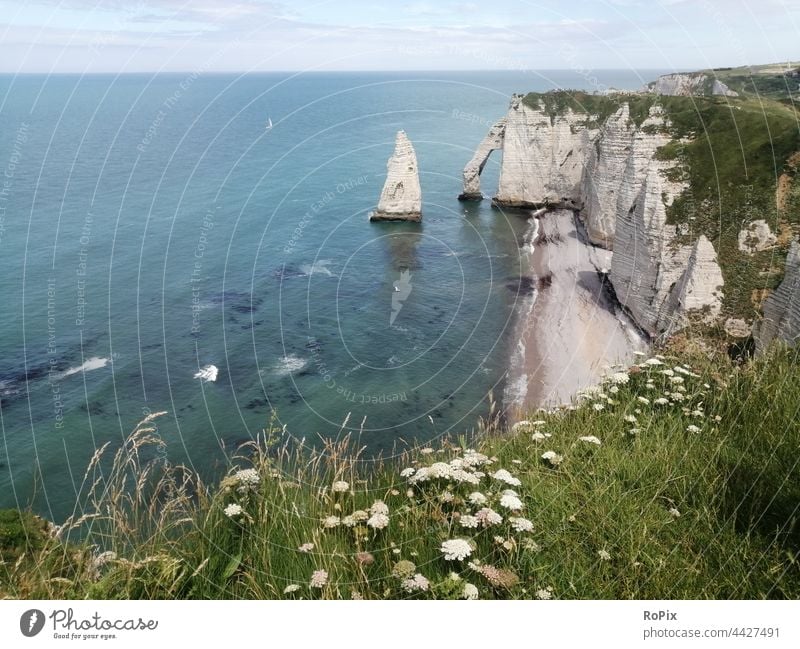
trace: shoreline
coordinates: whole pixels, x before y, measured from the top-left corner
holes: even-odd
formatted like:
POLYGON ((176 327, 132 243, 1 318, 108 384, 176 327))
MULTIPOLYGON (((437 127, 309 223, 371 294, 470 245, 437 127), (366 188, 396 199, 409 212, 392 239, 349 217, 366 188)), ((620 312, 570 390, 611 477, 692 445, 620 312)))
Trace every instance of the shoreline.
POLYGON ((597 248, 588 243, 577 217, 572 211, 560 209, 535 215, 524 245, 536 288, 535 292, 518 307, 515 328, 516 347, 512 353, 504 398, 505 413, 511 424, 524 418, 526 413, 540 408, 549 409, 570 404, 580 391, 599 383, 613 365, 634 365, 636 351, 647 351, 648 342, 632 321, 609 297, 600 270, 610 266, 610 251, 597 248))

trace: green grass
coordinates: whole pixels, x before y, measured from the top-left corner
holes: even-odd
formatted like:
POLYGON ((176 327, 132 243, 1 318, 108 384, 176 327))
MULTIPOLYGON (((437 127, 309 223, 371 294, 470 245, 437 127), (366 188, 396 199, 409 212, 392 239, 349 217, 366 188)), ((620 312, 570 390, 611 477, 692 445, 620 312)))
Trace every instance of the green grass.
POLYGON ((492 462, 472 469, 486 473, 476 486, 441 477, 416 484, 399 475, 403 467, 420 468, 465 457, 463 440, 449 440, 386 464, 366 462, 343 440, 317 452, 292 450, 281 432, 269 428, 262 439, 242 448, 240 457, 220 485, 205 485, 183 468, 139 460, 160 442, 145 421, 115 457, 112 471, 100 480, 101 451, 87 473, 84 518, 67 521, 53 537, 37 519, 11 512, 0 515, 3 562, 0 566, 2 596, 25 598, 459 598, 471 583, 483 598, 758 598, 800 597, 800 531, 797 526, 800 487, 799 448, 800 360, 796 351, 780 350, 738 368, 724 358, 694 358, 693 375, 661 372, 688 360, 666 354, 662 365, 644 365, 584 398, 576 409, 530 414, 532 422, 502 433, 491 420, 473 445, 492 462), (369 509, 379 499, 389 508, 389 527, 377 530, 366 525, 325 527, 323 519, 369 509), (468 499, 474 490, 483 493, 504 522, 488 528, 466 529, 458 521, 480 509, 468 499), (513 488, 525 507, 517 515, 533 522, 532 532, 515 531, 499 499, 507 488, 513 488), (471 558, 447 562, 439 548, 442 541, 459 538, 472 544, 471 558), (407 592, 403 580, 416 573, 425 577, 429 589, 407 592), (236 469, 254 468, 260 480, 252 486, 235 477, 236 469), (503 468, 521 481, 512 487, 490 476, 503 468), (309 585, 314 570, 326 570, 329 579, 321 589, 309 585), (556 467, 541 458, 546 450, 564 457, 556 467), (244 512, 229 519, 223 509, 235 502, 244 512), (347 481, 346 492, 333 493, 334 481, 347 481), (667 405, 654 404, 666 391, 671 393, 667 405), (602 441, 599 446, 578 438, 593 435, 602 441), (314 543, 310 553, 297 549, 304 543, 314 543))

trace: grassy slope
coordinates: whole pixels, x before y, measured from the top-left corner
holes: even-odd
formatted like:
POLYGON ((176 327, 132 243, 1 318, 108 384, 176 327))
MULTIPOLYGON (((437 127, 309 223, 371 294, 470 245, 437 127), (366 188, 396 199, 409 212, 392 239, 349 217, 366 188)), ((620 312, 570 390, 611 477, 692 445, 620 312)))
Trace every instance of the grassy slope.
MULTIPOLYGON (((369 477, 357 475, 357 464, 340 445, 322 457, 304 458, 276 451, 274 443, 245 449, 239 466, 255 466, 262 480, 254 491, 240 494, 229 478, 217 489, 200 488, 183 474, 168 473, 156 483, 156 468, 139 495, 130 478, 144 468, 120 455, 111 493, 126 485, 127 505, 107 496, 95 502, 99 517, 62 529, 62 540, 91 529, 91 541, 118 553, 108 562, 97 561, 98 548, 32 535, 43 545, 10 555, 0 569, 2 594, 15 597, 238 598, 318 597, 343 598, 459 597, 467 581, 478 587, 482 598, 530 598, 548 587, 557 598, 800 598, 800 531, 797 526, 800 480, 796 451, 800 443, 800 361, 796 352, 778 352, 751 365, 735 370, 724 361, 703 360, 702 377, 682 376, 686 392, 666 405, 651 404, 666 391, 678 392, 660 366, 645 366, 614 394, 610 385, 575 410, 540 417, 545 423, 502 435, 487 433, 477 448, 497 460, 485 472, 506 468, 522 482, 516 487, 534 531, 514 532, 498 499, 507 486, 488 476, 477 486, 436 479, 411 487, 396 466, 376 467, 369 477), (368 508, 378 498, 390 507, 390 527, 378 531, 367 527, 323 529, 322 518, 368 508), (457 516, 478 510, 465 497, 479 489, 506 521, 482 531, 461 528, 457 516), (463 562, 443 560, 439 543, 452 538, 470 539, 474 546, 472 559, 500 570, 489 578, 463 562), (411 561, 432 586, 427 592, 406 593, 396 572, 400 560, 411 561), (309 588, 310 574, 319 568, 330 574, 324 589, 309 588), (227 519, 222 509, 233 501, 243 505, 247 518, 227 519), (552 467, 539 456, 550 449, 565 457, 559 467, 552 467), (332 495, 329 487, 336 478, 350 482, 350 492, 332 495), (577 439, 595 434, 602 446, 577 439), (315 543, 312 553, 297 550, 302 543, 315 543), (357 552, 369 552, 373 560, 359 562, 357 552), (552 436, 535 442, 533 429, 552 436), (298 592, 282 594, 288 584, 298 584, 298 592), (155 507, 148 493, 158 484, 155 507), (461 581, 448 577, 455 570, 461 581)), ((438 450, 405 458, 401 464, 418 467, 461 456, 458 445, 444 444, 438 450)), ((146 432, 138 431, 129 449, 144 453, 146 432)))
POLYGON ((668 222, 685 224, 688 228, 687 242, 704 233, 715 243, 725 281, 723 316, 756 317, 764 290, 774 288, 780 282, 784 260, 792 234, 800 234, 800 183, 797 153, 800 149, 800 114, 790 105, 749 95, 740 99, 721 97, 662 97, 624 94, 605 96, 569 91, 550 93, 531 93, 525 97, 525 103, 536 106, 542 101, 551 117, 570 109, 589 114, 588 124, 598 127, 626 101, 629 105, 633 120, 640 125, 653 104, 658 103, 665 108, 672 124, 671 132, 677 141, 658 152, 662 158, 676 160, 675 176, 688 183, 688 188, 668 210, 668 222), (782 234, 778 248, 751 255, 738 251, 738 233, 748 222, 765 219, 773 230, 782 234), (788 191, 785 205, 779 211, 776 200, 776 187, 781 176, 785 176, 788 191))

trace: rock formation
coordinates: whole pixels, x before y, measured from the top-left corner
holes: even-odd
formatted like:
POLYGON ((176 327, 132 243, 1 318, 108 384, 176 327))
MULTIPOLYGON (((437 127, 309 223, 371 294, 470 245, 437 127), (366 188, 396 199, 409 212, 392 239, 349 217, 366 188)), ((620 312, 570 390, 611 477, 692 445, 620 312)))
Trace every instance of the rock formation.
POLYGON ((480 189, 480 175, 493 150, 503 149, 503 144, 507 119, 503 118, 494 124, 481 142, 472 158, 467 164, 463 171, 463 192, 458 196, 459 200, 481 200, 483 196, 480 189))
POLYGON ((503 145, 503 156, 498 191, 494 202, 500 206, 515 207, 542 207, 577 209, 581 207, 581 182, 587 154, 597 134, 597 130, 591 130, 586 126, 587 116, 567 110, 564 114, 551 118, 542 105, 535 108, 524 102, 521 96, 513 96, 507 117, 503 145))
POLYGON ((750 254, 771 248, 776 243, 777 239, 776 235, 772 232, 765 220, 757 220, 752 222, 744 229, 739 232, 738 237, 738 246, 739 250, 750 254))
POLYGON ((724 83, 713 77, 701 72, 702 73, 675 73, 660 76, 656 81, 646 86, 647 90, 655 94, 673 96, 690 96, 717 95, 733 97, 737 97, 738 93, 732 90, 724 83))
POLYGON ((379 202, 376 210, 370 214, 370 221, 390 220, 421 221, 421 192, 416 155, 412 144, 403 130, 397 132, 395 143, 395 149, 387 164, 387 177, 383 187, 379 202))
POLYGON ((640 327, 654 336, 674 331, 688 324, 693 313, 708 322, 717 317, 721 308, 723 278, 711 242, 703 236, 692 244, 676 245, 678 227, 667 224, 666 209, 686 186, 680 182, 667 179, 667 173, 675 162, 657 159, 656 150, 673 141, 666 118, 660 106, 653 106, 641 125, 632 120, 628 103, 624 103, 598 127, 596 117, 568 109, 551 116, 542 103, 534 107, 514 95, 502 130, 495 124, 464 171, 464 196, 480 198, 478 175, 491 152, 502 147, 503 155, 499 187, 494 201, 496 205, 527 208, 568 208, 579 213, 591 243, 613 251, 609 278, 621 304, 628 309, 640 327))
POLYGON ((764 304, 763 313, 763 319, 758 325, 754 334, 756 349, 759 353, 763 352, 774 339, 780 339, 793 346, 800 340, 800 243, 793 240, 786 262, 784 279, 777 289, 771 293, 764 304))

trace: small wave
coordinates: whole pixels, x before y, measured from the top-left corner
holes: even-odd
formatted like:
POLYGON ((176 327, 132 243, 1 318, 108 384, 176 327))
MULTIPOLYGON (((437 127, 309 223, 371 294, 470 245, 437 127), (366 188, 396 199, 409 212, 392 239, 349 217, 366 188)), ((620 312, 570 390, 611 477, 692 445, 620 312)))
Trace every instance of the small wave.
POLYGON ((305 275, 310 276, 314 274, 320 274, 335 277, 337 276, 326 267, 331 263, 331 260, 320 260, 312 264, 300 265, 300 271, 305 275))
POLYGON ((210 364, 205 366, 195 373, 193 378, 201 380, 205 382, 215 382, 217 378, 218 374, 218 369, 214 364, 210 364))
POLYGON ((294 355, 289 355, 282 358, 273 369, 274 373, 280 376, 287 376, 303 369, 308 364, 308 360, 302 358, 294 355))
POLYGON ((80 366, 69 368, 61 374, 61 378, 65 378, 72 375, 97 369, 100 369, 106 366, 110 361, 110 359, 101 357, 91 357, 80 366))

